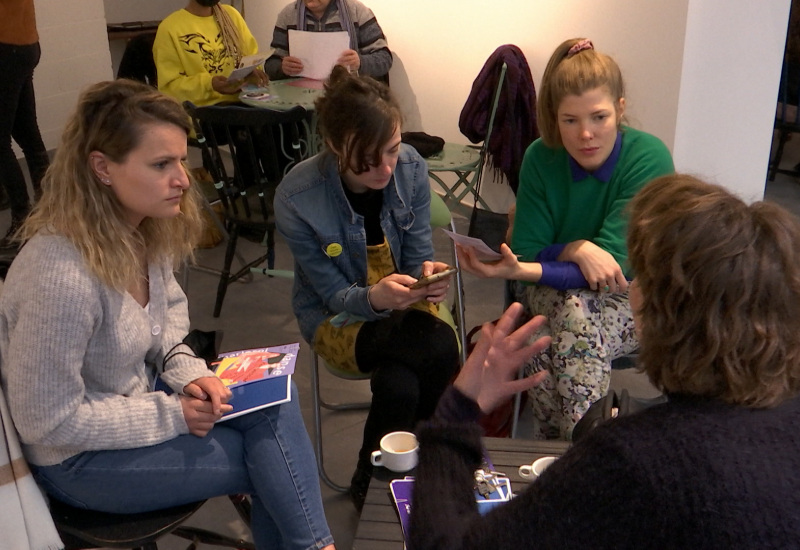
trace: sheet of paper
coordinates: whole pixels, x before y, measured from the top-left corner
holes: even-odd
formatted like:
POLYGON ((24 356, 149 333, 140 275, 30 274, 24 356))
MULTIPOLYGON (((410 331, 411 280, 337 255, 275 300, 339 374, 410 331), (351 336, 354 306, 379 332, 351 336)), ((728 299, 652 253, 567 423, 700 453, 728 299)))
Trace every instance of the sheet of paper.
POLYGON ((470 247, 474 249, 477 254, 478 259, 482 261, 494 261, 502 258, 501 254, 491 249, 483 240, 459 234, 443 229, 442 229, 456 244, 465 247, 470 247))
POLYGON ((291 56, 299 58, 303 65, 303 70, 299 75, 318 80, 323 80, 328 77, 342 52, 349 49, 349 36, 346 31, 328 32, 316 32, 292 30, 288 30, 289 38, 289 51, 291 56))

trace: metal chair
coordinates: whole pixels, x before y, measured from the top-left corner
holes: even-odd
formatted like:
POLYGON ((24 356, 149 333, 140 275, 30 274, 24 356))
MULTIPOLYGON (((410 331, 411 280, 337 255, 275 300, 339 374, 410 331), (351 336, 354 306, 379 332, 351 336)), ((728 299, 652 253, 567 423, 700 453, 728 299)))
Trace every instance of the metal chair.
POLYGON ((294 154, 293 162, 300 161, 300 127, 307 113, 302 107, 296 107, 287 111, 279 111, 234 105, 198 107, 187 101, 183 105, 193 119, 198 142, 202 150, 207 169, 213 177, 228 233, 224 264, 220 276, 213 316, 218 317, 229 285, 250 273, 250 268, 266 262, 268 270, 274 268, 274 239, 275 227, 273 201, 275 190, 282 178, 274 129, 279 127, 290 136, 294 154), (236 251, 237 240, 240 236, 264 244, 266 249, 265 253, 248 262, 232 275, 231 267, 236 251), (233 167, 233 175, 229 176, 224 160, 229 152, 233 167))
MULTIPOLYGON (((442 152, 427 159, 429 176, 438 183, 445 190, 445 201, 452 208, 459 206, 462 200, 469 194, 473 193, 486 161, 489 139, 492 133, 499 100, 508 66, 503 62, 497 88, 494 92, 489 122, 485 138, 480 146, 451 143, 446 143, 442 152), (450 185, 439 175, 445 172, 450 172, 456 175, 456 182, 450 185)), ((476 199, 481 208, 492 210, 479 195, 476 199)))

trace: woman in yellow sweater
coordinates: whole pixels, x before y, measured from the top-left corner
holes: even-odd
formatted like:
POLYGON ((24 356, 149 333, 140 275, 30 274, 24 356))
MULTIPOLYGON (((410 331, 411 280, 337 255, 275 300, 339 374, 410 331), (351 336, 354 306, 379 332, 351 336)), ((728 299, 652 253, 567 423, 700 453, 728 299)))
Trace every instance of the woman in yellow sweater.
POLYGON ((185 8, 172 13, 159 25, 153 48, 154 58, 158 74, 158 89, 182 102, 188 100, 199 106, 211 105, 227 101, 238 101, 236 96, 246 82, 266 86, 268 78, 261 68, 257 68, 244 80, 229 80, 228 76, 238 65, 244 56, 256 54, 259 46, 240 14, 233 6, 219 4, 219 0, 190 0, 185 8))

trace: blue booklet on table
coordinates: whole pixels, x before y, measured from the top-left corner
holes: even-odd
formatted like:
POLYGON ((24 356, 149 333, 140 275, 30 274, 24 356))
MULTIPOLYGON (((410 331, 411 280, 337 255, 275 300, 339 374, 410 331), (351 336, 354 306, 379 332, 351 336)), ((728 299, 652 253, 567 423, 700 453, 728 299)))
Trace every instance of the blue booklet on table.
MULTIPOLYGON (((404 536, 406 537, 409 529, 411 508, 414 484, 414 476, 407 476, 402 479, 397 479, 390 482, 390 490, 397 510, 404 536)), ((492 482, 494 491, 483 495, 476 486, 474 493, 479 513, 483 515, 493 508, 509 501, 513 497, 510 482, 507 477, 495 475, 492 482)), ((484 454, 485 464, 484 471, 490 471, 494 469, 490 459, 484 454)))
MULTIPOLYGON (((218 422, 223 422, 250 412, 291 401, 291 377, 294 371, 300 343, 293 343, 284 345, 233 351, 220 354, 217 360, 210 365, 214 372, 232 392, 232 396, 228 403, 233 406, 233 410, 222 417, 218 422)), ((157 377, 154 386, 154 390, 173 391, 157 377)))

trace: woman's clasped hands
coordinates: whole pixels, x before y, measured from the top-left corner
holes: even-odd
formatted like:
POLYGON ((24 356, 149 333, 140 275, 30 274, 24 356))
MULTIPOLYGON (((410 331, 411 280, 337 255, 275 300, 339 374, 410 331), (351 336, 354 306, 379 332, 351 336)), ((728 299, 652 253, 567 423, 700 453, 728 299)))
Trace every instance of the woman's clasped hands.
MULTIPOLYGON (((449 277, 420 288, 415 289, 409 288, 418 280, 408 274, 393 273, 383 278, 376 284, 370 287, 368 297, 371 307, 377 311, 406 309, 411 305, 422 300, 426 300, 432 303, 439 303, 445 299, 449 286, 449 277)), ((428 276, 449 269, 447 264, 439 262, 424 261, 422 271, 422 276, 428 276)))
POLYGON ((199 437, 204 437, 213 427, 215 423, 225 414, 233 410, 232 405, 228 404, 232 394, 229 388, 216 376, 209 376, 196 379, 185 386, 181 395, 179 396, 185 420, 189 428, 190 433, 199 437))

